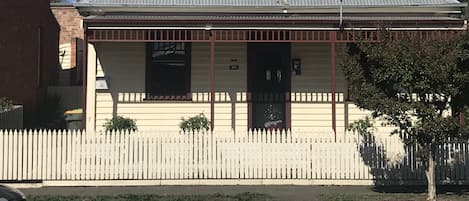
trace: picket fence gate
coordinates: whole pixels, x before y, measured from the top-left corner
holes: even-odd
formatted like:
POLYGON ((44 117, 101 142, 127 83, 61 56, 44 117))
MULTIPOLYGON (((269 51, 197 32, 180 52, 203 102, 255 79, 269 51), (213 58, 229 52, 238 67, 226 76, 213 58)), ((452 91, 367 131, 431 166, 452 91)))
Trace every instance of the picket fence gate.
MULTIPOLYGON (((237 184, 245 184, 245 181, 270 181, 270 184, 304 184, 421 184, 425 182, 424 167, 416 156, 415 147, 405 147, 397 135, 390 136, 388 131, 376 132, 374 136, 362 136, 351 133, 338 137, 336 142, 331 131, 254 131, 242 133, 227 131, 206 132, 186 134, 160 131, 140 131, 132 133, 106 133, 78 131, 79 130, 55 131, 46 130, 40 131, 0 131, 0 181, 16 182, 27 181, 66 181, 70 184, 80 181, 115 181, 134 180, 183 181, 188 184, 192 181, 233 181, 237 184)), ((468 141, 449 141, 440 147, 437 157, 437 168, 436 172, 439 183, 448 184, 469 184, 468 141)))

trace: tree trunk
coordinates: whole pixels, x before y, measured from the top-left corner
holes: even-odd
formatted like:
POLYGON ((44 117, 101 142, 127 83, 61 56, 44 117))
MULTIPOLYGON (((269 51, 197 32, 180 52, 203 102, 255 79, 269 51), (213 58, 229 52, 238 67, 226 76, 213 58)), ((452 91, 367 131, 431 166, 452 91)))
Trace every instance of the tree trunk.
POLYGON ((427 196, 427 200, 430 201, 435 201, 437 200, 436 195, 436 188, 435 169, 435 162, 433 154, 431 150, 427 150, 427 160, 428 160, 426 173, 427 181, 428 192, 427 196))

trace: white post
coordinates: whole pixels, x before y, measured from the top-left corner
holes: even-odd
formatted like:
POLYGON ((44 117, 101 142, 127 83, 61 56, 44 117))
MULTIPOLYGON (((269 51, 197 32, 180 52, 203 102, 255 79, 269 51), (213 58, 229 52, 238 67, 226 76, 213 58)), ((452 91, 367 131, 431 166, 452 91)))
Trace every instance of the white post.
POLYGON ((87 62, 88 60, 87 69, 87 82, 86 99, 87 97, 86 104, 86 129, 87 133, 92 134, 95 130, 95 126, 96 122, 95 120, 96 92, 95 88, 96 80, 97 58, 95 48, 93 44, 88 44, 88 57, 87 62))

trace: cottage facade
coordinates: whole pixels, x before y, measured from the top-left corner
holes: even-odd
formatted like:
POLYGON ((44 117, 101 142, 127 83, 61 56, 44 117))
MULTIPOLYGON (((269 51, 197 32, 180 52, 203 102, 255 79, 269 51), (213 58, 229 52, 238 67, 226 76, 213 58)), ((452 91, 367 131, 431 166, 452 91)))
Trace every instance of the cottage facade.
POLYGON ((188 1, 138 0, 115 1, 105 0, 79 0, 75 6, 84 17, 85 42, 86 80, 84 84, 86 92, 86 128, 90 130, 101 130, 105 120, 117 115, 136 119, 139 129, 177 130, 181 119, 203 113, 208 117, 214 130, 227 130, 244 131, 255 128, 330 129, 337 133, 343 133, 349 123, 370 113, 361 110, 348 100, 351 95, 347 93, 347 84, 338 66, 346 44, 354 42, 359 38, 372 42, 379 41, 378 28, 386 24, 396 36, 403 33, 418 34, 422 37, 430 37, 434 34, 446 34, 467 29, 461 13, 465 5, 455 0, 437 0, 363 1, 357 0, 341 1, 238 1, 192 0, 188 1))

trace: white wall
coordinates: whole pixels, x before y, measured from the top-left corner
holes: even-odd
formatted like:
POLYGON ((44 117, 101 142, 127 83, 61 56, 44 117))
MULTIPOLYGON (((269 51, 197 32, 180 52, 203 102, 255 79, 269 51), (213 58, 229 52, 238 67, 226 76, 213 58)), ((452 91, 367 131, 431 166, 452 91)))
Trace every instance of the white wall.
MULTIPOLYGON (((209 46, 205 43, 192 43, 191 90, 194 100, 173 102, 165 101, 144 101, 145 85, 145 43, 97 43, 96 47, 98 59, 97 76, 109 76, 109 90, 97 91, 96 121, 97 129, 101 129, 106 119, 112 118, 113 114, 132 118, 137 120, 137 126, 141 129, 154 129, 177 130, 181 119, 203 113, 210 118, 210 105, 208 101, 209 83, 209 46)), ((220 44, 216 46, 215 63, 216 67, 215 78, 217 95, 215 109, 215 129, 231 129, 236 125, 239 129, 247 127, 247 105, 243 100, 245 100, 246 82, 246 44, 232 44, 220 44), (236 59, 240 70, 228 70, 232 59, 236 59)))
MULTIPOLYGON (((209 77, 210 51, 208 43, 192 43, 191 83, 192 101, 144 101, 145 85, 145 43, 99 43, 95 45, 97 54, 97 76, 106 76, 110 79, 109 90, 97 90, 96 97, 96 129, 101 129, 106 119, 110 119, 114 115, 119 115, 136 119, 139 129, 153 129, 178 130, 178 125, 183 117, 188 117, 203 113, 210 118, 209 90, 209 77)), ((324 43, 313 43, 307 44, 293 43, 291 51, 292 58, 298 58, 302 60, 302 75, 292 75, 292 96, 291 113, 292 127, 305 129, 318 128, 331 128, 332 124, 330 66, 330 44, 324 43)), ((215 128, 219 130, 228 130, 232 129, 243 130, 247 128, 248 106, 246 102, 247 80, 247 43, 217 43, 215 49, 215 89, 216 93, 215 116, 215 128), (239 64, 239 70, 228 70, 231 64, 239 64)), ((337 61, 337 126, 339 131, 343 131, 348 123, 364 116, 369 113, 360 110, 353 105, 344 102, 346 83, 342 72, 339 66, 343 46, 339 46, 336 51, 338 56, 337 61)))

